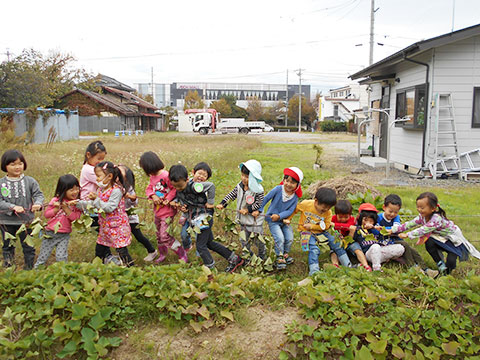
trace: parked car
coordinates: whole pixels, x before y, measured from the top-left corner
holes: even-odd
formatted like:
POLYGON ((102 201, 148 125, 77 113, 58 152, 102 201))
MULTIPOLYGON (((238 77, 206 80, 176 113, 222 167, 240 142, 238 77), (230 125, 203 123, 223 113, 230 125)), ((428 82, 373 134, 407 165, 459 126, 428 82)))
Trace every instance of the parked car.
POLYGON ((274 129, 271 125, 267 124, 265 124, 263 131, 266 132, 273 132, 274 130, 274 129))

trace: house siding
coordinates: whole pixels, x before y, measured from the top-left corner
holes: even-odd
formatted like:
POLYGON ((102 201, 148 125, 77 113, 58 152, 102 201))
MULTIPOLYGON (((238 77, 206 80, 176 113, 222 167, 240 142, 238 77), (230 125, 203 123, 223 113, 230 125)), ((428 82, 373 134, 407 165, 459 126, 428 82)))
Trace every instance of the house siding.
MULTIPOLYGON (((423 131, 408 129, 394 126, 390 132, 390 161, 410 166, 418 169, 422 167, 423 131)), ((391 87, 390 105, 392 109, 391 114, 391 120, 395 119, 396 107, 396 98, 397 92, 402 90, 420 85, 425 83, 426 75, 426 67, 409 62, 401 62, 396 69, 396 78, 400 79, 400 83, 394 82, 391 87)), ((428 63, 431 56, 431 52, 415 57, 415 60, 426 63, 428 63)))
POLYGON ((480 36, 477 36, 437 48, 434 53, 433 60, 433 94, 440 93, 452 93, 455 116, 455 120, 457 131, 457 138, 460 153, 475 149, 480 147, 480 128, 472 128, 473 94, 473 88, 480 85, 480 36))

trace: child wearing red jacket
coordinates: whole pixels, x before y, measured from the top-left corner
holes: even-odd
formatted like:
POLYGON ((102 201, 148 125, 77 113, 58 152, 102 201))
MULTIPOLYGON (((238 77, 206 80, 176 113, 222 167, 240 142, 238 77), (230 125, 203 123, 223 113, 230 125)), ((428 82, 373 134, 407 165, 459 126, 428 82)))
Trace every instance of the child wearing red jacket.
MULTIPOLYGON (((334 229, 340 232, 342 237, 349 236, 353 237, 353 235, 356 229, 356 221, 352 214, 352 207, 351 203, 347 200, 339 200, 335 206, 335 214, 332 218, 332 222, 334 223, 334 229)), ((346 249, 351 253, 356 256, 361 265, 368 271, 372 271, 372 268, 369 266, 364 253, 363 252, 357 242, 353 242, 348 245, 346 249)), ((338 265, 338 260, 336 254, 332 252, 331 256, 331 260, 333 264, 338 265)))

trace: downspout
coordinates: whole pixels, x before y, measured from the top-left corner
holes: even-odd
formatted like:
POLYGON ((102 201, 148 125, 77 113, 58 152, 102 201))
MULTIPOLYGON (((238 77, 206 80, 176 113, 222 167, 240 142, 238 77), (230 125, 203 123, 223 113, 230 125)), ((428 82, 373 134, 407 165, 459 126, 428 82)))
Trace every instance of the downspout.
MULTIPOLYGON (((408 58, 405 52, 403 52, 403 59, 410 62, 421 65, 426 66, 426 70, 425 93, 428 101, 429 95, 429 72, 430 68, 429 64, 408 58)), ((422 167, 425 167, 425 146, 427 129, 428 113, 428 107, 430 103, 430 102, 426 101, 425 104, 425 113, 424 117, 425 119, 423 136, 422 149, 422 167)))

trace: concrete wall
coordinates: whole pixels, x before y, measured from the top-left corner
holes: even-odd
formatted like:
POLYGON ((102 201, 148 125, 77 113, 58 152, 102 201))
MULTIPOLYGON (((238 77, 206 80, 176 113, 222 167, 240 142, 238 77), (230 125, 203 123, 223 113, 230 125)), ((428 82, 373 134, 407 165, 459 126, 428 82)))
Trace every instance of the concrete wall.
MULTIPOLYGON (((35 122, 34 127, 34 137, 32 142, 37 143, 46 143, 49 135, 49 132, 52 127, 56 134, 55 141, 62 141, 74 139, 78 139, 79 135, 79 118, 78 114, 70 114, 68 117, 64 114, 45 115, 45 122, 43 116, 39 116, 35 122)), ((28 120, 26 114, 14 114, 15 132, 16 136, 21 136, 26 132, 30 130, 28 120)))

